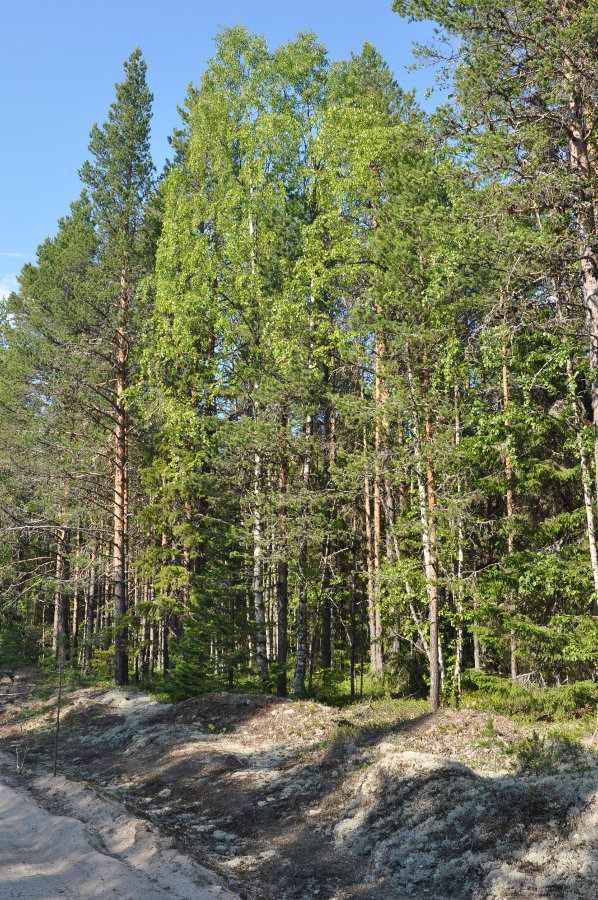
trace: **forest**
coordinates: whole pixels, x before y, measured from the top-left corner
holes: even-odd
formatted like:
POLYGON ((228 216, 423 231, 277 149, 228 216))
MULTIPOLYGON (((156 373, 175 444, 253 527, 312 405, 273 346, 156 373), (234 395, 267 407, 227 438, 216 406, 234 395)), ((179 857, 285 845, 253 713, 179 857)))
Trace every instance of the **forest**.
POLYGON ((88 160, 79 169, 83 191, 19 275, 19 286, 0 308, 0 669, 55 664, 122 684, 164 682, 178 699, 205 690, 257 690, 302 698, 335 693, 353 699, 374 688, 429 698, 432 712, 487 673, 543 687, 596 681, 598 657, 598 477, 598 2, 594 0, 393 0, 397 17, 434 20, 438 40, 417 50, 420 65, 435 65, 446 99, 426 113, 369 42, 347 60, 331 60, 314 33, 304 32, 275 49, 240 25, 220 31, 206 72, 188 89, 163 173, 156 173, 150 154, 151 95, 139 47, 128 58, 105 123, 91 129, 88 160))

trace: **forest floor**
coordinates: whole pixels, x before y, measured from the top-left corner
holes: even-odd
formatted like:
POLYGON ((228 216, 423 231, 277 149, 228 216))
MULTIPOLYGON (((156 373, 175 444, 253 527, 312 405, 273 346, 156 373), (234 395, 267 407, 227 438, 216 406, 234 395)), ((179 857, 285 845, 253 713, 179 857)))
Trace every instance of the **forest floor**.
MULTIPOLYGON (((478 709, 444 710, 432 716, 418 701, 365 701, 339 711, 313 702, 286 701, 263 695, 210 694, 169 705, 132 689, 72 688, 64 692, 57 778, 51 778, 55 693, 36 672, 0 682, 0 785, 55 817, 71 817, 104 856, 150 878, 154 890, 113 886, 111 897, 246 898, 250 900, 403 900, 558 900, 594 900, 598 895, 598 759, 588 743, 570 742, 563 727, 558 734, 478 709), (18 773, 17 763, 26 747, 24 769, 18 773)), ((1 897, 38 897, 33 893, 18 893, 18 871, 14 868, 12 889, 0 867, 1 897)), ((63 818, 39 826, 56 836, 56 854, 64 854, 59 825, 63 818)))

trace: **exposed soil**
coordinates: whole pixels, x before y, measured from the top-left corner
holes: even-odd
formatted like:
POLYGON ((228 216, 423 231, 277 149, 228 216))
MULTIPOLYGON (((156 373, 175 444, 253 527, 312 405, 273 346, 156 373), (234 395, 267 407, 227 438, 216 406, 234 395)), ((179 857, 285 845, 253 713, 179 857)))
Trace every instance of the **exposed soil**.
POLYGON ((519 770, 509 748, 531 734, 531 728, 479 710, 445 710, 431 717, 415 702, 362 703, 342 712, 311 702, 293 702, 260 695, 210 694, 169 706, 133 690, 76 689, 65 694, 59 752, 59 779, 50 778, 55 698, 35 685, 30 674, 2 684, 0 692, 15 696, 0 698, 0 746, 12 757, 12 778, 16 778, 16 751, 28 747, 20 782, 44 809, 88 822, 94 805, 103 807, 104 822, 121 817, 146 821, 150 836, 164 835, 178 852, 222 877, 220 883, 237 898, 245 892, 251 900, 335 900, 387 898, 490 900, 502 898, 593 900, 598 896, 598 761, 593 753, 559 743, 532 745, 531 763, 537 774, 519 770))

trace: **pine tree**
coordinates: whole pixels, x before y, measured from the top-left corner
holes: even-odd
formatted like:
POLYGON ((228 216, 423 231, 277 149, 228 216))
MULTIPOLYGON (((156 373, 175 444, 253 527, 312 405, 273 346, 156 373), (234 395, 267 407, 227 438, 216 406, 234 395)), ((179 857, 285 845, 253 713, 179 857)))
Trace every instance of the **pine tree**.
POLYGON ((132 323, 133 303, 138 285, 151 264, 151 256, 142 227, 144 209, 153 189, 153 168, 149 148, 152 95, 146 84, 146 65, 138 47, 124 64, 125 80, 116 85, 116 99, 102 128, 95 125, 91 132, 89 148, 92 159, 84 164, 80 172, 83 182, 89 187, 94 217, 100 241, 99 262, 111 307, 109 344, 112 357, 112 427, 114 440, 113 537, 112 579, 114 596, 115 632, 115 681, 119 686, 128 683, 128 666, 126 629, 123 622, 127 609, 127 549, 129 476, 128 471, 130 431, 125 396, 130 383, 130 364, 131 344, 134 337, 132 323))

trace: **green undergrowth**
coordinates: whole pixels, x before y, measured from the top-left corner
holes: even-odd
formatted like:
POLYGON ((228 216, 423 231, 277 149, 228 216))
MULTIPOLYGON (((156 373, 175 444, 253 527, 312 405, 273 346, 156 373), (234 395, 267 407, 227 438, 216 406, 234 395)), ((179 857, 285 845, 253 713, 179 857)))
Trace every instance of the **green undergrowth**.
POLYGON ((498 713, 506 716, 523 718, 529 721, 562 722, 589 720, 595 716, 598 703, 598 685, 588 681, 583 681, 552 688, 528 687, 512 683, 509 679, 490 674, 479 670, 466 670, 462 680, 463 693, 462 700, 462 707, 474 709, 491 709, 498 713))
MULTIPOLYGON (((169 702, 176 702, 206 693, 225 691, 232 694, 263 693, 276 694, 277 667, 272 665, 262 691, 258 688, 255 672, 235 673, 233 687, 229 685, 228 680, 222 676, 192 675, 184 668, 174 668, 166 678, 160 673, 156 674, 151 681, 141 682, 139 686, 158 699, 169 702)), ((354 686, 354 696, 351 695, 351 684, 348 672, 318 669, 313 671, 307 685, 304 699, 311 700, 331 707, 340 708, 364 701, 377 701, 391 698, 390 685, 364 671, 363 678, 358 674, 354 686)), ((293 660, 291 657, 287 670, 288 697, 296 699, 292 690, 293 668, 293 660)))
POLYGON ((553 775, 567 767, 572 767, 577 769, 587 763, 589 751, 578 741, 569 735, 561 735, 541 736, 534 730, 531 735, 518 742, 514 743, 507 749, 507 753, 515 758, 519 771, 525 774, 544 775, 553 775))
POLYGON ((150 681, 142 681, 137 685, 133 685, 161 702, 175 703, 207 693, 256 694, 262 693, 257 686, 255 678, 247 677, 236 680, 232 689, 224 679, 216 677, 212 678, 203 678, 198 682, 191 684, 182 683, 171 675, 165 676, 160 672, 150 681))
POLYGON ((351 682, 349 673, 318 669, 312 674, 311 687, 307 692, 307 698, 331 707, 341 708, 364 701, 378 701, 389 699, 391 695, 389 686, 381 679, 364 672, 363 678, 358 674, 354 684, 354 694, 351 696, 351 682))

